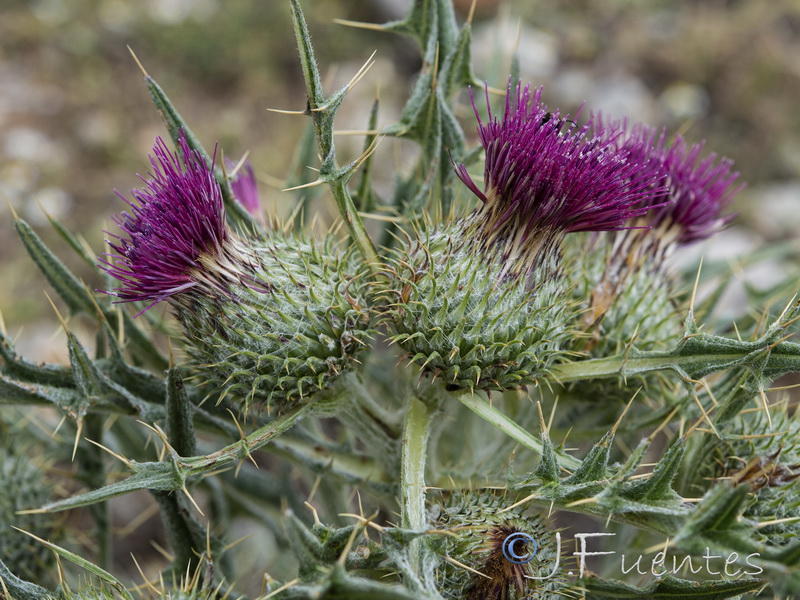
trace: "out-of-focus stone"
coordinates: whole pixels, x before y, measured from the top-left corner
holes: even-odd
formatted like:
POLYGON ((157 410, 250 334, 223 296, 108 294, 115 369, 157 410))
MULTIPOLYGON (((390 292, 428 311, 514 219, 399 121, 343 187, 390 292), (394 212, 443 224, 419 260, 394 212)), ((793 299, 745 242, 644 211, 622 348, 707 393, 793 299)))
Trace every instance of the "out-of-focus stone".
POLYGON ((769 238, 786 236, 796 238, 800 227, 800 180, 786 183, 777 183, 763 186, 757 189, 751 190, 749 194, 752 198, 751 204, 744 210, 753 221, 757 229, 769 238))
POLYGON ((709 100, 707 92, 700 86, 685 82, 676 82, 666 88, 658 99, 659 106, 670 120, 696 119, 705 115, 709 106, 709 100))

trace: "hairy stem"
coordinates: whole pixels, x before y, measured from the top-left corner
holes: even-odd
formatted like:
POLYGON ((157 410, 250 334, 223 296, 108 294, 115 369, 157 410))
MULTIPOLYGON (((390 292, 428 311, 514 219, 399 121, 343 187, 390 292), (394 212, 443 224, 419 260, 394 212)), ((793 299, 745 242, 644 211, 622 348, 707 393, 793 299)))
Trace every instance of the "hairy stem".
POLYGON ((648 372, 663 370, 674 370, 691 374, 700 371, 705 374, 726 369, 743 361, 757 353, 769 351, 765 371, 800 372, 800 345, 784 341, 773 348, 753 349, 751 344, 743 342, 741 351, 716 353, 701 352, 685 354, 674 352, 653 352, 631 357, 625 355, 593 359, 557 365, 552 368, 551 379, 559 383, 567 383, 580 380, 606 378, 635 375, 648 372))
MULTIPOLYGON (((409 398, 403 431, 401 473, 402 487, 402 527, 420 532, 426 528, 425 503, 425 471, 427 448, 430 433, 432 418, 436 410, 435 403, 412 394, 409 398)), ((422 539, 417 538, 408 546, 413 570, 419 574, 422 564, 422 539)))
MULTIPOLYGON (((543 450, 543 444, 540 440, 504 414, 480 396, 472 393, 463 393, 458 395, 459 400, 468 408, 499 430, 526 447, 541 455, 543 450)), ((573 470, 580 466, 580 460, 565 454, 557 453, 556 457, 559 464, 564 467, 573 470)))

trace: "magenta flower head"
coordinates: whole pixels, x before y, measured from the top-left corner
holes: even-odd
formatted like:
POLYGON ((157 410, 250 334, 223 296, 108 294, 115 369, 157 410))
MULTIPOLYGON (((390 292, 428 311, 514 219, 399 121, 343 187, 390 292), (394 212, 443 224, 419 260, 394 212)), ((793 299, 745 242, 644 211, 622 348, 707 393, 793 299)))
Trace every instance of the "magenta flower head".
POLYGON ((120 287, 108 293, 122 302, 141 301, 150 302, 148 308, 164 299, 198 285, 192 274, 203 270, 203 258, 221 254, 230 234, 226 227, 221 190, 214 177, 212 168, 199 153, 189 147, 184 136, 179 139, 179 152, 173 155, 162 138, 157 138, 150 161, 153 169, 149 180, 141 177, 146 187, 131 192, 134 202, 117 193, 130 206, 130 210, 117 215, 114 220, 127 237, 114 235, 115 241, 108 241, 115 254, 108 254, 108 260, 100 259, 102 268, 122 283, 120 287))
POLYGON ((663 131, 659 134, 655 128, 636 126, 622 146, 630 148, 632 152, 647 162, 648 168, 666 184, 669 190, 668 198, 670 202, 647 213, 645 221, 669 241, 686 244, 705 239, 718 232, 735 217, 735 213, 722 216, 722 212, 744 185, 735 185, 740 174, 731 171, 732 161, 713 154, 701 159, 704 143, 690 145, 679 135, 669 146, 663 131))
POLYGON ((646 167, 642 161, 631 160, 639 148, 620 148, 618 141, 625 131, 619 126, 610 126, 592 138, 588 133, 594 126, 592 120, 581 128, 557 112, 550 112, 541 102, 541 88, 531 93, 529 86, 513 89, 509 85, 503 119, 489 115, 488 123, 478 122, 479 137, 486 154, 484 192, 477 188, 463 164, 456 167, 457 175, 483 203, 475 217, 477 232, 485 247, 500 245, 504 256, 519 264, 518 273, 528 269, 541 258, 541 251, 558 244, 560 237, 569 232, 614 230, 627 228, 626 222, 641 215, 663 200, 664 187, 658 181, 659 175, 646 167))
MULTIPOLYGON (((268 235, 249 237, 227 228, 221 189, 214 176, 212 161, 190 148, 184 136, 179 138, 177 154, 170 151, 163 140, 157 139, 151 159, 152 171, 143 188, 132 192, 129 210, 114 218, 123 233, 110 242, 113 253, 101 261, 101 267, 121 283, 117 289, 107 292, 122 302, 145 301, 148 307, 167 299, 183 329, 187 352, 212 392, 237 398, 245 412, 251 404, 284 404, 306 399, 332 384, 340 374, 358 364, 356 357, 369 339, 369 311, 363 284, 358 282, 350 255, 337 249, 333 237, 317 242, 271 230, 268 235)), ((251 197, 255 189, 251 169, 246 167, 238 198, 251 197)))
POLYGON ((230 182, 233 193, 236 198, 252 216, 258 215, 261 210, 261 204, 254 171, 249 161, 244 161, 242 165, 237 169, 234 163, 228 163, 229 168, 236 169, 230 182))

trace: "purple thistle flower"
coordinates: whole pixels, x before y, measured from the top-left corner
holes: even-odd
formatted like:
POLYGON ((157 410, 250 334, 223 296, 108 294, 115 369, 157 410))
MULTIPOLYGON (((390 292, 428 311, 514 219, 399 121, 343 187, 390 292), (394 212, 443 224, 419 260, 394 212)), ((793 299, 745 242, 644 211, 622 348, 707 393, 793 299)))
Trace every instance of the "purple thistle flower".
MULTIPOLYGON (((255 216, 259 214, 261 209, 260 199, 256 180, 252 166, 249 161, 245 161, 237 171, 230 182, 231 187, 235 197, 244 207, 250 214, 255 216)), ((230 168, 235 168, 235 164, 231 162, 227 162, 230 168)))
POLYGON ((213 170, 199 153, 190 148, 184 136, 180 136, 178 153, 173 155, 162 138, 157 138, 150 161, 153 169, 149 180, 140 176, 146 187, 131 192, 135 202, 127 200, 121 193, 117 193, 132 209, 113 218, 127 237, 111 234, 117 241, 107 241, 115 253, 107 254, 110 259, 100 259, 101 267, 123 284, 108 294, 118 297, 119 302, 145 301, 150 303, 145 310, 164 299, 194 287, 197 283, 192 274, 204 269, 201 263, 202 256, 218 256, 229 237, 225 222, 225 214, 220 188, 213 176, 213 170))
POLYGON ((648 212, 646 221, 679 244, 686 244, 705 239, 719 231, 735 217, 735 213, 721 217, 722 211, 745 185, 734 185, 739 176, 739 172, 731 172, 732 161, 725 158, 720 159, 713 153, 701 160, 700 156, 704 146, 702 142, 690 146, 681 136, 677 136, 672 144, 668 145, 664 131, 659 132, 654 128, 639 126, 633 128, 630 137, 623 143, 623 147, 629 147, 644 160, 651 171, 659 176, 669 189, 669 203, 648 212), (645 154, 641 154, 641 149, 648 146, 652 149, 645 154))
POLYGON ((571 232, 628 229, 626 222, 642 215, 656 204, 666 190, 658 181, 658 174, 631 158, 639 148, 619 148, 619 141, 625 130, 616 126, 605 128, 594 138, 587 134, 596 124, 592 121, 579 128, 557 112, 549 112, 541 102, 541 88, 531 94, 530 87, 517 87, 515 95, 509 85, 502 121, 490 114, 487 124, 478 119, 479 139, 486 153, 485 168, 485 191, 479 190, 462 164, 456 167, 457 175, 484 204, 477 214, 478 231, 485 245, 501 241, 512 244, 504 254, 517 256, 529 265, 536 261, 541 248, 550 246, 560 236, 571 232))

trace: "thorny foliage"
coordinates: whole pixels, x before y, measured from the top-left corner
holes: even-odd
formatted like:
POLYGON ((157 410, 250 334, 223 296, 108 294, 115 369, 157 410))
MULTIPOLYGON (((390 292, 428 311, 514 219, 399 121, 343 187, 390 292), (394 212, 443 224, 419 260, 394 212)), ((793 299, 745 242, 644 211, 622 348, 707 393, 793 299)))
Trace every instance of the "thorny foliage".
MULTIPOLYGON (((264 598, 719 598, 800 594, 800 466, 795 409, 775 379, 800 370, 800 346, 790 340, 800 316, 795 272, 768 293, 753 294, 751 311, 713 333, 701 327, 726 285, 718 264, 704 267, 723 280, 703 304, 668 260, 674 247, 712 235, 732 218, 724 209, 738 189, 730 164, 677 137, 593 115, 585 125, 543 105, 542 94, 511 78, 500 109, 478 117, 479 148, 470 151, 454 109, 469 87, 486 90, 471 71, 471 22, 458 25, 448 0, 418 0, 403 20, 371 27, 408 36, 419 44, 424 63, 399 122, 383 127, 381 135, 411 138, 422 148, 416 168, 398 177, 393 195, 382 199, 371 186, 371 165, 380 155, 377 135, 369 134, 361 158, 340 167, 333 142, 335 113, 371 62, 332 96, 325 93, 299 1, 289 3, 308 95, 304 111, 311 127, 296 156, 302 162, 320 156, 316 185, 327 184, 349 235, 313 236, 297 221, 273 223, 261 213, 252 166, 221 161, 205 150, 158 84, 147 74, 144 80, 178 152, 157 141, 150 174, 120 217, 110 256, 96 260, 75 236, 53 221, 65 243, 106 277, 97 295, 76 278, 24 220, 15 220, 20 240, 71 315, 86 314, 98 326, 94 353, 90 353, 64 320, 70 365, 36 364, 18 355, 5 332, 0 340, 0 405, 21 407, 1 422, 0 596, 20 599, 142 597, 187 598, 239 597, 252 587, 264 598), (108 500, 140 490, 151 493, 163 524, 168 562, 160 576, 124 584, 115 562, 108 500), (626 579, 614 561, 582 563, 560 541, 580 533, 577 514, 586 515, 609 553, 655 555, 650 578, 626 579), (40 433, 35 407, 56 410, 74 434, 74 446, 40 433), (253 546, 237 548, 234 531, 244 521, 270 540, 269 560, 252 563, 253 546), (91 526, 91 545, 73 538, 63 512, 79 509, 91 526), (361 214, 393 212, 376 245, 361 221, 361 214), (724 571, 685 569, 710 553, 724 561, 724 571), (163 300, 176 319, 160 321, 149 308, 163 300), (761 308, 781 299, 785 308, 777 314, 761 308), (75 462, 68 477, 58 467, 67 457, 75 462), (476 173, 482 152, 485 156, 483 187, 476 173), (163 353, 165 337, 179 352, 163 353)), ((377 128, 378 102, 366 125, 377 128)))

